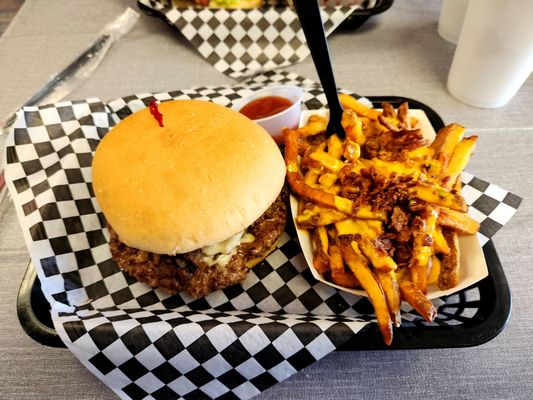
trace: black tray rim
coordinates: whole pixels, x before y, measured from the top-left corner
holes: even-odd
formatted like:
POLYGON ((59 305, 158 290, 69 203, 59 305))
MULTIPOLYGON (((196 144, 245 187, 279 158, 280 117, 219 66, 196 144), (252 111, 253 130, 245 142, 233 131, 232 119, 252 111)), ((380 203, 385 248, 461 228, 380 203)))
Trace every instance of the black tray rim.
MULTIPOLYGON (((488 276, 481 281, 471 286, 481 286, 486 290, 491 291, 493 295, 491 301, 480 301, 480 307, 478 311, 484 318, 475 323, 450 326, 402 327, 394 329, 394 339, 392 345, 388 346, 383 343, 379 330, 376 323, 369 324, 340 347, 336 351, 387 350, 426 349, 471 347, 480 345, 493 339, 503 330, 509 318, 512 307, 511 292, 495 247, 490 239, 483 247, 484 254, 489 272, 488 276), (436 334, 439 340, 435 341, 436 334)), ((40 321, 35 314, 32 307, 31 296, 38 278, 32 263, 30 261, 19 289, 17 300, 17 314, 22 328, 32 339, 41 344, 52 347, 65 347, 57 332, 40 321)), ((422 102, 409 98, 398 96, 366 96, 378 108, 382 102, 388 102, 396 107, 407 101, 411 109, 420 109, 424 111, 436 131, 443 127, 444 123, 440 116, 431 108, 422 102)))

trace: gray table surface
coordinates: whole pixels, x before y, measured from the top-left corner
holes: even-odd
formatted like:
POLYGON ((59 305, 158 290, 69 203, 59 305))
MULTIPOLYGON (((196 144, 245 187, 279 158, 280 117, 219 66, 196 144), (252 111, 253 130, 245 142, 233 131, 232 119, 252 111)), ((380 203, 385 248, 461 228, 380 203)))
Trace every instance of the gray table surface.
MULTIPOLYGON (((533 295, 530 270, 533 227, 533 178, 533 78, 528 80, 514 99, 504 108, 493 110, 478 109, 462 104, 447 93, 445 83, 455 47, 438 37, 437 24, 440 2, 397 0, 390 11, 371 20, 357 32, 334 33, 330 41, 339 86, 367 95, 400 95, 421 100, 437 110, 446 122, 460 122, 480 138, 476 153, 468 167, 468 171, 512 191, 525 199, 518 213, 497 235, 494 240, 512 290, 513 311, 506 329, 492 341, 474 348, 405 351, 339 352, 332 354, 282 383, 264 392, 259 398, 404 399, 430 398, 437 399, 533 399, 533 295)), ((68 350, 44 347, 33 341, 22 330, 16 317, 16 294, 29 258, 13 208, 9 206, 0 213, 0 362, 0 399, 107 399, 116 396, 80 364, 68 350)), ((103 25, 129 5, 136 6, 132 0, 79 0, 75 2, 60 0, 27 0, 7 32, 0 39, 0 117, 4 116, 43 85, 48 76, 62 68, 92 42, 103 25)), ((142 15, 132 32, 113 47, 99 68, 88 81, 69 95, 69 99, 96 97, 104 100, 139 92, 169 90, 209 84, 228 84, 234 81, 218 72, 200 57, 192 47, 161 21, 142 15)), ((286 69, 310 78, 317 79, 311 59, 286 69)), ((0 136, 0 148, 4 144, 5 136, 0 136)))

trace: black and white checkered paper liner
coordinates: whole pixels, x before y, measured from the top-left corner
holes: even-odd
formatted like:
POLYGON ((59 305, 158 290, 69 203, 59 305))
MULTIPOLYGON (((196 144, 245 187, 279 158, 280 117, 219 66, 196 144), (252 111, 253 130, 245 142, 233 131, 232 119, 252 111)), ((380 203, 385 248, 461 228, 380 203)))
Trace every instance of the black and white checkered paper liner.
MULTIPOLYGON (((39 107, 24 107, 6 144, 6 176, 28 247, 45 295, 51 304, 54 324, 63 341, 85 366, 123 398, 186 399, 209 398, 248 398, 283 380, 341 346, 374 317, 368 313, 367 301, 315 281, 306 265, 292 227, 288 227, 276 249, 264 262, 253 268, 244 282, 195 300, 185 295, 170 296, 136 281, 120 270, 111 258, 104 218, 95 199, 91 183, 91 164, 93 153, 100 140, 117 121, 146 106, 155 98, 159 101, 186 98, 203 99, 226 105, 258 88, 273 84, 294 84, 306 89, 305 104, 310 109, 324 107, 325 99, 318 84, 293 74, 271 72, 234 87, 206 87, 154 94, 139 94, 104 103, 97 99, 70 101, 39 107)), ((520 204, 521 198, 465 173, 464 196, 471 205, 471 213, 481 224, 480 238, 485 241, 510 219, 520 204)), ((402 315, 407 322, 418 319, 407 307, 402 315)))
MULTIPOLYGON (((170 0, 138 0, 138 3, 158 13, 170 24, 176 27, 200 54, 205 59, 219 71, 233 78, 238 78, 300 62, 306 58, 310 53, 295 10, 289 7, 264 7, 252 9, 215 9, 175 8, 170 0)), ((354 5, 321 7, 321 13, 326 34, 331 34, 342 22, 363 5, 354 5)), ((367 1, 363 7, 372 7, 367 1)))

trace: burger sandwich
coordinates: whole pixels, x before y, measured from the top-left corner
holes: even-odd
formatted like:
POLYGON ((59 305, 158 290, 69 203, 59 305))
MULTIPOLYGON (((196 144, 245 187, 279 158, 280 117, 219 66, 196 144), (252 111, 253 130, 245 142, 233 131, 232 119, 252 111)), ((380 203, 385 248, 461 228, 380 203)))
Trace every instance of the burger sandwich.
POLYGON ((92 166, 94 192, 108 224, 111 255, 120 268, 138 280, 173 294, 184 290, 195 298, 244 280, 249 269, 265 258, 274 247, 284 229, 287 209, 284 194, 285 164, 277 145, 264 129, 241 114, 210 102, 193 100, 179 100, 160 103, 157 108, 146 108, 127 117, 110 130, 97 147, 92 166))

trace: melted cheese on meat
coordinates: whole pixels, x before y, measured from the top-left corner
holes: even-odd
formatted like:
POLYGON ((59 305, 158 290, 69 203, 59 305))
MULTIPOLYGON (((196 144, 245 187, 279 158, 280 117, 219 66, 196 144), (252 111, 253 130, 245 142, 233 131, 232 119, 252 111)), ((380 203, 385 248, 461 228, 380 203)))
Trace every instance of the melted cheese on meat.
POLYGON ((217 264, 222 267, 228 264, 235 253, 238 246, 242 243, 254 242, 255 238, 252 234, 242 231, 221 242, 210 246, 206 246, 201 249, 204 262, 210 266, 217 264))

